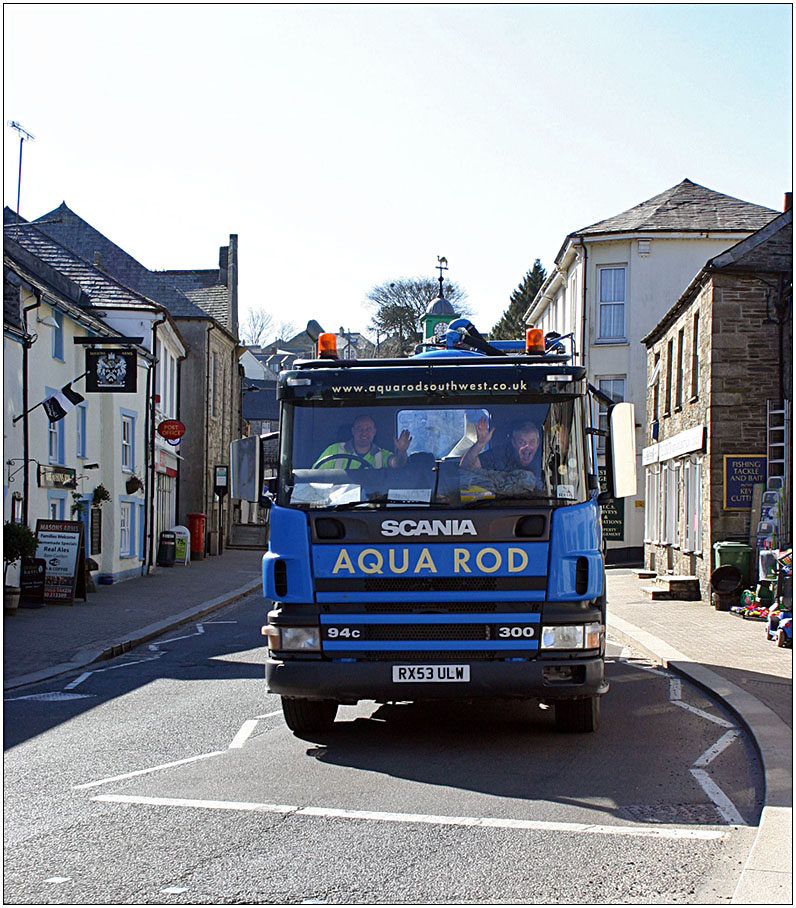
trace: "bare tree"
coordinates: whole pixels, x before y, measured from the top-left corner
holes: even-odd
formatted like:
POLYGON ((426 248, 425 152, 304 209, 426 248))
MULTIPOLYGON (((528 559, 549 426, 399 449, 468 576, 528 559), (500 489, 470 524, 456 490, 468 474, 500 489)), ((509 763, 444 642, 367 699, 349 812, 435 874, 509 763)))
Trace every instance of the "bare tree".
POLYGON ((272 316, 262 309, 249 309, 239 328, 240 338, 247 346, 263 346, 272 332, 273 322, 272 316))
MULTIPOLYGON (((366 305, 376 311, 370 323, 372 328, 385 338, 382 354, 388 349, 398 354, 406 352, 422 339, 422 326, 420 321, 431 301, 439 296, 439 281, 432 278, 399 278, 374 287, 366 294, 366 305)), ((443 285, 443 293, 458 315, 470 317, 470 309, 464 302, 468 295, 457 283, 445 281, 443 285)))

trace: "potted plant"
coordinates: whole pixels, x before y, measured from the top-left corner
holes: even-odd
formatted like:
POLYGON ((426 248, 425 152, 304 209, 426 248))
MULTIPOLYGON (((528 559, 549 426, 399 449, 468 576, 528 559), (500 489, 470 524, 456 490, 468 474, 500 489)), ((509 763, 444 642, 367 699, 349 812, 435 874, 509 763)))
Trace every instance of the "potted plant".
POLYGON ((7 521, 4 525, 4 612, 15 612, 19 603, 20 591, 19 587, 10 587, 6 585, 7 571, 11 564, 15 563, 23 557, 34 557, 38 546, 36 534, 24 524, 7 521))
POLYGON ((143 489, 143 480, 135 474, 133 474, 126 480, 126 488, 127 494, 131 495, 140 490, 143 489))
POLYGON ((92 500, 92 507, 100 507, 104 502, 112 500, 110 494, 103 484, 99 483, 94 490, 92 500))

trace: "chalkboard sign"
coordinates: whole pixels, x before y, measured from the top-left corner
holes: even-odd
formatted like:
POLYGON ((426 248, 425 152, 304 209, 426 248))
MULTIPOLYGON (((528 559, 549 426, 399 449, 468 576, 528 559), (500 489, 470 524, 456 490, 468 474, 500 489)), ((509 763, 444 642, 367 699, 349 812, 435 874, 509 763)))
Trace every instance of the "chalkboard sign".
POLYGON ((37 603, 44 603, 44 587, 46 567, 46 561, 42 558, 35 558, 23 557, 21 565, 20 586, 21 593, 20 602, 37 603))
POLYGON ((90 509, 90 555, 101 554, 102 518, 102 512, 100 508, 96 507, 90 509))
POLYGON ((60 521, 39 519, 36 531, 38 542, 36 558, 45 560, 44 594, 43 598, 45 603, 65 602, 74 605, 76 593, 86 600, 86 587, 85 578, 86 570, 83 540, 84 524, 78 521, 60 521))

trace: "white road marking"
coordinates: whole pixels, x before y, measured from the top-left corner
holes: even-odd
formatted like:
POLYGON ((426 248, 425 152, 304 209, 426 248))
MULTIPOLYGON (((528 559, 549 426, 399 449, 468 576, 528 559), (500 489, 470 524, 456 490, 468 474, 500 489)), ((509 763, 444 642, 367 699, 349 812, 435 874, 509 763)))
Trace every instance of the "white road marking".
POLYGON ((156 766, 94 781, 73 786, 73 790, 83 790, 109 783, 123 780, 146 774, 213 757, 226 753, 226 751, 216 751, 208 753, 194 756, 180 760, 158 765, 156 766))
POLYGON ((97 697, 92 694, 70 693, 62 691, 56 691, 22 696, 10 698, 4 698, 4 702, 10 702, 22 700, 33 700, 53 702, 90 698, 97 697))
POLYGON ((727 732, 695 761, 694 767, 701 767, 706 766, 719 755, 741 734, 740 729, 734 728, 727 732))
POLYGON ((674 705, 684 709, 712 722, 726 728, 734 728, 735 726, 730 722, 720 717, 715 716, 711 714, 690 705, 681 700, 673 700, 669 701, 674 705))
POLYGON ((550 832, 559 832, 686 840, 723 840, 728 834, 725 830, 705 827, 681 828, 654 826, 623 826, 552 822, 514 819, 442 816, 387 812, 349 810, 320 807, 303 807, 262 803, 117 795, 99 795, 91 799, 103 802, 235 811, 262 812, 330 819, 350 819, 400 823, 511 829, 550 832))
POLYGON ((180 894, 188 891, 188 887, 184 887, 170 886, 160 890, 161 893, 170 894, 180 894))
POLYGON ((272 717, 276 716, 280 716, 283 714, 281 709, 272 712, 254 717, 256 719, 263 719, 272 717))
POLYGON ((89 677, 90 677, 93 672, 89 671, 82 674, 77 678, 65 686, 64 690, 70 690, 76 687, 89 677))
POLYGON ((45 883, 54 884, 59 884, 64 882, 71 881, 71 877, 55 876, 44 880, 45 883))
POLYGON ((690 772, 727 822, 733 825, 742 826, 747 825, 732 802, 704 770, 691 768, 690 772))
POLYGON ((670 701, 679 701, 682 697, 682 686, 681 679, 676 677, 670 677, 669 681, 670 693, 670 701))
POLYGON ((251 720, 246 720, 229 745, 229 749, 242 748, 247 740, 253 732, 257 724, 257 719, 253 719, 251 720))

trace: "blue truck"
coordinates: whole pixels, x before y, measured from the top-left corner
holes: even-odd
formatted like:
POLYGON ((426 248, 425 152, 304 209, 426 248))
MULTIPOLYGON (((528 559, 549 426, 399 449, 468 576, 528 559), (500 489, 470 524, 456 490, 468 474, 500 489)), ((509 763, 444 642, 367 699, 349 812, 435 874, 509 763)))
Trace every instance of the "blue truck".
POLYGON ((263 632, 268 646, 266 677, 270 691, 280 695, 285 721, 296 734, 329 730, 341 704, 442 699, 506 698, 535 699, 553 706, 558 730, 589 733, 598 727, 601 697, 608 689, 604 673, 606 602, 601 506, 608 498, 635 494, 635 430, 632 404, 602 400, 606 429, 593 425, 595 390, 561 338, 531 328, 525 342, 487 342, 467 319, 457 319, 438 338, 408 358, 355 360, 338 359, 332 335, 320 335, 318 358, 298 362, 279 376, 280 423, 277 476, 270 483, 269 544, 263 559, 263 593, 272 603, 263 632), (598 445, 607 458, 609 489, 599 490, 596 461, 598 445))

